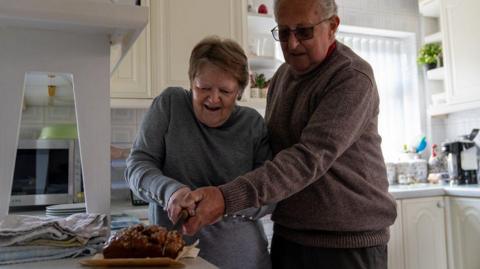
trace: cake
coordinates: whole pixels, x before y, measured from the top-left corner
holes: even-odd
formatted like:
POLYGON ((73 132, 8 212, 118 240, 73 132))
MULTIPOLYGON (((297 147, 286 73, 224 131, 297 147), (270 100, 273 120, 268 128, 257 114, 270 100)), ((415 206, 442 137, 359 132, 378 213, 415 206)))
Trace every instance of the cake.
POLYGON ((176 258, 185 244, 180 234, 176 231, 168 231, 163 227, 155 225, 146 225, 139 224, 121 230, 114 235, 111 236, 103 249, 103 254, 105 259, 118 258, 128 258, 165 257, 176 258))

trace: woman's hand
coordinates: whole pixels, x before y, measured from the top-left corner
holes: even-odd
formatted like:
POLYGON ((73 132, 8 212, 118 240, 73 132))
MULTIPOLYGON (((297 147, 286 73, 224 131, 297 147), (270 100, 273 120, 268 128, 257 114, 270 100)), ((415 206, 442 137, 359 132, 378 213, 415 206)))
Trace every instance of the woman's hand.
POLYGON ((167 204, 167 208, 168 216, 172 223, 176 223, 178 219, 179 214, 182 210, 182 206, 181 205, 186 202, 184 202, 185 197, 191 192, 190 188, 186 187, 184 187, 179 189, 171 195, 167 204))

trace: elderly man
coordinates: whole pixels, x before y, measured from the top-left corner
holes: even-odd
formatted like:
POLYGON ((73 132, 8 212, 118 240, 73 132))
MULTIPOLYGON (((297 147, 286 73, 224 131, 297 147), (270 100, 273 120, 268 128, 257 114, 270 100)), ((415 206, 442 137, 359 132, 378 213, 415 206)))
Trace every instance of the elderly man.
POLYGON ((276 0, 275 5, 275 15, 278 26, 272 30, 273 37, 280 42, 286 61, 276 72, 270 85, 267 102, 266 121, 271 137, 271 143, 275 158, 260 167, 224 185, 197 189, 184 197, 183 206, 196 211, 184 228, 187 233, 196 233, 202 226, 216 222, 225 213, 231 213, 250 207, 259 207, 266 204, 278 202, 272 217, 274 228, 271 255, 274 268, 387 268, 387 243, 389 239, 389 229, 396 217, 395 202, 389 194, 383 157, 380 146, 381 138, 378 133, 379 98, 371 66, 351 50, 334 39, 339 23, 335 0, 276 0))

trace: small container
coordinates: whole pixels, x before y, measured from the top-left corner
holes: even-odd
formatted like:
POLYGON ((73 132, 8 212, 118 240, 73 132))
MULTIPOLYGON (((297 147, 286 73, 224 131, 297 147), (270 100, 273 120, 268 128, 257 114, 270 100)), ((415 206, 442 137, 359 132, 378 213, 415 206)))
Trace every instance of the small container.
POLYGON ((250 91, 250 97, 253 98, 258 98, 260 97, 259 93, 260 95, 260 91, 259 90, 261 89, 255 88, 251 88, 250 91))
POLYGON ((394 185, 398 183, 396 176, 396 167, 395 163, 391 162, 388 162, 384 165, 386 165, 387 177, 389 184, 390 185, 394 185))
POLYGON ((406 185, 407 183, 407 177, 414 177, 416 173, 415 168, 410 161, 401 161, 397 163, 396 162, 396 167, 397 179, 400 185, 402 180, 400 178, 401 175, 405 176, 405 180, 404 181, 406 185))
POLYGON ((427 183, 428 172, 428 168, 427 161, 423 159, 415 159, 411 160, 411 166, 413 164, 415 172, 415 176, 414 176, 417 182, 423 183, 427 183))
POLYGON ((259 97, 262 98, 266 98, 267 96, 267 92, 268 88, 263 88, 259 89, 259 97))
POLYGON ((408 183, 408 177, 406 175, 402 174, 401 174, 399 175, 398 176, 398 183, 401 185, 407 185, 408 183))

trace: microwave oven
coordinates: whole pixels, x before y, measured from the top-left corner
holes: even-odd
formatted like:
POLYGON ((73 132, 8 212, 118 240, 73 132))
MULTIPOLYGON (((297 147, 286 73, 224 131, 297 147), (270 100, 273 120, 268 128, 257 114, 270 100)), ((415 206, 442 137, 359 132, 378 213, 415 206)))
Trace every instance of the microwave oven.
POLYGON ((27 206, 34 206, 69 203, 79 202, 84 197, 79 193, 83 192, 83 188, 80 157, 77 140, 45 140, 20 140, 17 151, 11 192, 10 207, 27 206))

